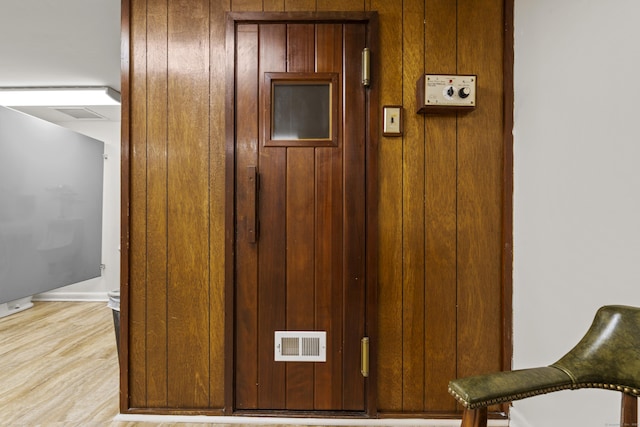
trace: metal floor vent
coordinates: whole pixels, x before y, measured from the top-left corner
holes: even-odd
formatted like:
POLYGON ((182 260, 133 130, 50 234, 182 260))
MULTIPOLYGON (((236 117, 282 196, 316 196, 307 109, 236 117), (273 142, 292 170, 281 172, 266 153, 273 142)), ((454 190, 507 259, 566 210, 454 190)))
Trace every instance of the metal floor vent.
POLYGON ((326 362, 326 331, 275 331, 274 349, 275 361, 319 362, 326 362))

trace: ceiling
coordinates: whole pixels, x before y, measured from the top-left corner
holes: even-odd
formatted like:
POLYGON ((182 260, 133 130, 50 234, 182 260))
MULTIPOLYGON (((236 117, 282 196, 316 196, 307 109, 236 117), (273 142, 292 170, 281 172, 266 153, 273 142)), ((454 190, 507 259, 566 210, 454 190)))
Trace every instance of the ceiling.
MULTIPOLYGON (((109 86, 120 92, 120 0, 0 0, 0 87, 33 86, 109 86)), ((56 122, 77 120, 48 107, 26 107, 18 109, 47 120, 56 122)), ((120 107, 84 106, 109 120, 120 121, 120 107)))

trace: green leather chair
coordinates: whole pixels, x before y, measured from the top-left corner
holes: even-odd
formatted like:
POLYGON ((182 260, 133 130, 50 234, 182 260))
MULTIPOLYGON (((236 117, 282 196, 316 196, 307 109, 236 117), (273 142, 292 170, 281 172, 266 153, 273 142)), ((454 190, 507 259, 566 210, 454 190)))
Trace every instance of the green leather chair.
POLYGON ((464 407, 462 427, 487 427, 487 407, 565 389, 594 388, 613 390, 622 393, 621 427, 637 427, 638 397, 640 393, 640 308, 625 306, 604 306, 599 309, 589 330, 579 343, 558 361, 548 366, 520 370, 500 372, 452 380, 449 384, 449 391, 464 407))

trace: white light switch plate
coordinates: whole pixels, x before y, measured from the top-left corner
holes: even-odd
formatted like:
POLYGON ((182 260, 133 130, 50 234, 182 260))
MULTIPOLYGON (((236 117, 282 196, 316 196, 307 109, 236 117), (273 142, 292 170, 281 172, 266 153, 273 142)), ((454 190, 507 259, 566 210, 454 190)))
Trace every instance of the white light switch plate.
POLYGON ((398 136, 402 135, 402 106, 383 106, 383 136, 398 136))

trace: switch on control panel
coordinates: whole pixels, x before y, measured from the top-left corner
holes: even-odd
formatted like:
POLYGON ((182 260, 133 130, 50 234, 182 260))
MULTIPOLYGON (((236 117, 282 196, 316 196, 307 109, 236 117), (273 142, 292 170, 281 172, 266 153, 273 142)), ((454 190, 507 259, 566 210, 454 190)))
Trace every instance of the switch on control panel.
POLYGON ((473 75, 434 75, 428 74, 421 76, 417 83, 417 91, 418 113, 428 113, 432 112, 437 113, 471 110, 476 107, 476 90, 477 76, 473 75))

